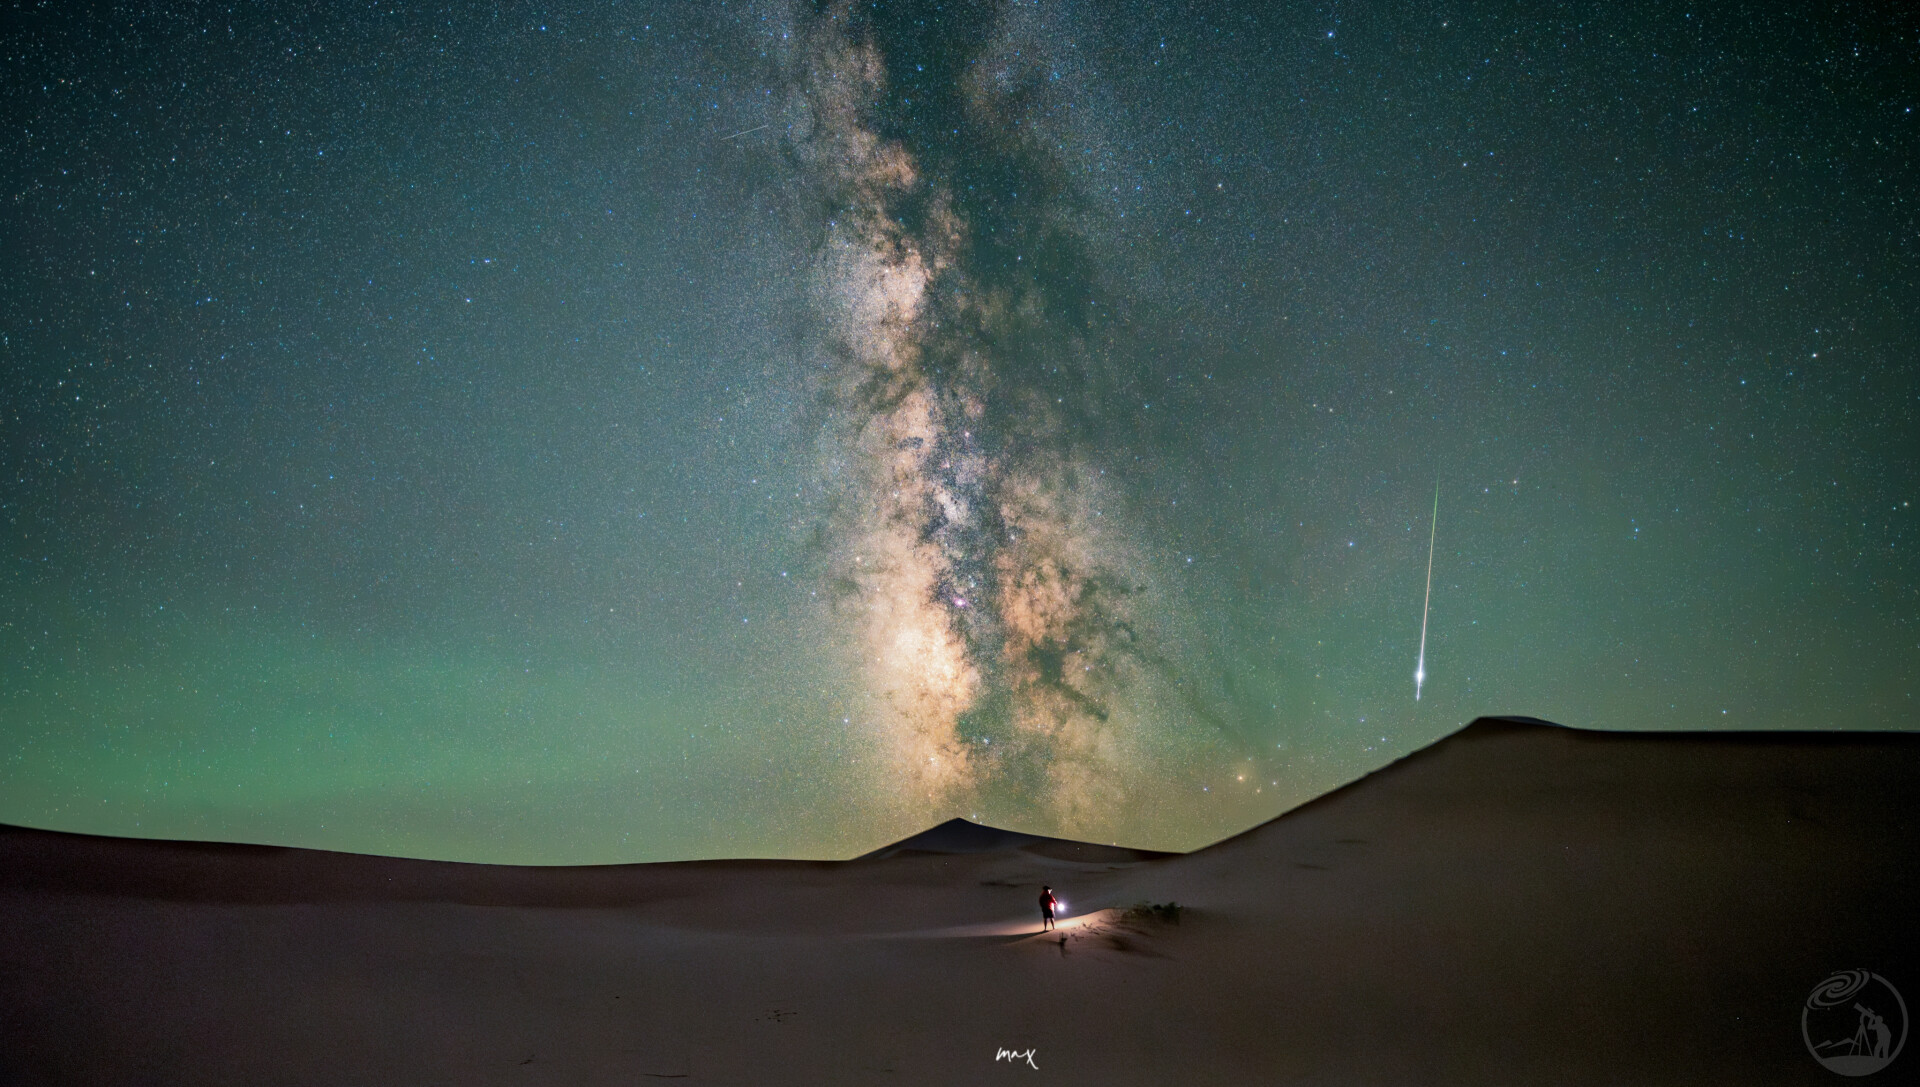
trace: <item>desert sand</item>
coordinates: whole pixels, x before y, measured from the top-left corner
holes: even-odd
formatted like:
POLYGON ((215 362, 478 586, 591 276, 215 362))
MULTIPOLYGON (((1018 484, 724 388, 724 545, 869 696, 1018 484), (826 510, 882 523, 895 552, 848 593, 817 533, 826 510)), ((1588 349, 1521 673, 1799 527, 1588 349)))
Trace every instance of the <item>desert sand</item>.
MULTIPOLYGON (((1845 1082, 1810 1059, 1800 1035, 1800 1005, 1835 969, 1865 967, 1890 979, 1919 1011, 1920 735, 1909 733, 1601 733, 1503 717, 1482 720, 1386 768, 1235 837, 1186 855, 1051 840, 955 821, 849 862, 733 861, 552 869, 458 864, 246 846, 125 840, 0 827, 0 1084, 980 1084, 1821 1084, 1845 1082), (1046 882, 1067 902, 1059 933, 1040 936, 1035 898, 1046 882), (1178 919, 1127 913, 1137 902, 1180 904, 1178 919)), ((1920 1040, 1898 1060, 1868 1082, 1913 1082, 1920 1072, 1920 1040)))

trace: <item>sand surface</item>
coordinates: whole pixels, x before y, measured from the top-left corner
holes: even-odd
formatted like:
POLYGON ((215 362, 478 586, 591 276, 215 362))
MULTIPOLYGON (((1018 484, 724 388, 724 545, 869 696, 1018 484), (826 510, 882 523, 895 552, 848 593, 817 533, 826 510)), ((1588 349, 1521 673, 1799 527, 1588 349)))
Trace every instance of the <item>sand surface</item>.
MULTIPOLYGON (((1919 1012, 1920 734, 1605 734, 1486 718, 1405 760, 1246 833, 1190 855, 1151 854, 950 824, 853 862, 737 861, 558 869, 449 864, 258 847, 135 841, 0 828, 0 1084, 972 1084, 984 1082, 1406 1084, 1828 1084, 1844 1082, 1808 1057, 1798 1029, 1802 1001, 1833 970, 1864 966, 1896 983, 1919 1012), (1054 885, 1070 912, 1057 934, 1039 935, 1035 899, 1042 882, 1054 885), (1181 903, 1178 923, 1127 914, 1140 901, 1181 903)), ((1868 1082, 1920 1082, 1920 1038, 1896 1063, 1868 1082)))

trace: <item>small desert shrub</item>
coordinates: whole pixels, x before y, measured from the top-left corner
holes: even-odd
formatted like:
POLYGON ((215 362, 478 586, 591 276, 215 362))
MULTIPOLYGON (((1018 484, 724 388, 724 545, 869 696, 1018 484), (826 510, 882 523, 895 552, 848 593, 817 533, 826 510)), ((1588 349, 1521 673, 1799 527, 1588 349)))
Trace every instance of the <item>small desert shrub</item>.
POLYGON ((1182 907, 1176 902, 1155 904, 1141 902, 1135 904, 1126 911, 1126 919, 1134 921, 1152 921, 1179 924, 1182 907))

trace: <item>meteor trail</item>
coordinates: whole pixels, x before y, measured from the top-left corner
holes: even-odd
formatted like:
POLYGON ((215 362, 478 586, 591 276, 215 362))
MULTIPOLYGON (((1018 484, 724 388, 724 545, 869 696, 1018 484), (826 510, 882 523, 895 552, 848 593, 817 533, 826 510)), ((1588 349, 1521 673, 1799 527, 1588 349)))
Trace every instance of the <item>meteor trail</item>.
POLYGON ((1419 656, 1415 674, 1416 686, 1416 701, 1420 700, 1422 687, 1426 676, 1424 669, 1424 653, 1431 596, 1431 580, 1434 551, 1434 543, 1437 531, 1437 512, 1439 493, 1439 482, 1437 478, 1432 516, 1430 524, 1429 562, 1427 570, 1425 602, 1423 608, 1422 629, 1419 656))

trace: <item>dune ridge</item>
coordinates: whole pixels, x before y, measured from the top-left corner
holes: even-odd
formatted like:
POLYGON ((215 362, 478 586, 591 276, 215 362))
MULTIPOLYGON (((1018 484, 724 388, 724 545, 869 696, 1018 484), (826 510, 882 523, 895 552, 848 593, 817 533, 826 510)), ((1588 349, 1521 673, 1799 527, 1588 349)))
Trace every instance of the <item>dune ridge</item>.
POLYGON ((519 868, 201 843, 149 842, 0 827, 0 1078, 39 1083, 627 1083, 659 1076, 694 1083, 973 1083, 1013 1072, 995 1051, 1035 1051, 1017 1071, 1071 1083, 1819 1083, 1829 1075, 1806 1054, 1796 1015, 1808 991, 1836 968, 1872 968, 1920 999, 1920 966, 1910 922, 1920 904, 1920 736, 1912 733, 1627 733, 1571 729, 1523 718, 1484 718, 1372 774, 1202 850, 1175 855, 1072 842, 952 821, 845 861, 704 861, 580 868, 519 868), (1067 900, 1061 931, 1041 935, 1033 896, 1044 881, 1067 900))

